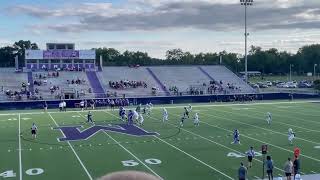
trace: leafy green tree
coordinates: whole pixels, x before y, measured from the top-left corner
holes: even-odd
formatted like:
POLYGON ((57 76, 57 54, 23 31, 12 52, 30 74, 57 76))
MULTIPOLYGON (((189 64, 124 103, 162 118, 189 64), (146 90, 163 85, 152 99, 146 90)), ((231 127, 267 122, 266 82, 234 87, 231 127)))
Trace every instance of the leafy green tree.
POLYGON ((14 43, 13 46, 15 51, 17 51, 17 53, 19 60, 19 64, 20 66, 24 66, 25 54, 25 50, 26 50, 30 49, 35 50, 39 49, 37 44, 36 43, 32 43, 30 40, 24 41, 25 40, 21 40, 19 41, 14 43))

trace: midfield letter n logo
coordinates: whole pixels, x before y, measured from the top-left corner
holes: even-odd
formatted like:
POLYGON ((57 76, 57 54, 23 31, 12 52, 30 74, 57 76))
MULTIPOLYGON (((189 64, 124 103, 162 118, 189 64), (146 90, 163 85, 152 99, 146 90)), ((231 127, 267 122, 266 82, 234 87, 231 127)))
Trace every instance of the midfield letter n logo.
POLYGON ((61 130, 65 137, 61 138, 58 138, 58 141, 71 141, 86 140, 93 136, 100 131, 107 131, 120 133, 135 136, 149 136, 158 135, 158 133, 152 132, 148 132, 134 125, 128 125, 124 124, 112 125, 109 124, 108 126, 96 125, 93 126, 89 128, 85 129, 81 131, 80 128, 83 128, 83 126, 78 126, 58 127, 57 127, 53 129, 60 130, 61 130))

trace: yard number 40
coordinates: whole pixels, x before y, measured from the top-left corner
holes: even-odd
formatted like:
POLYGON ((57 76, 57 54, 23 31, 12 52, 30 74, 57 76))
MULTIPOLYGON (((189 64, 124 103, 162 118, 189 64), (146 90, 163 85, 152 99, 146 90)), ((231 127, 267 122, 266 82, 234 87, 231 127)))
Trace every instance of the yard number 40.
MULTIPOLYGON (((33 169, 29 169, 25 171, 26 174, 31 176, 38 175, 42 174, 44 171, 43 169, 39 168, 31 168, 33 169)), ((10 170, 0 173, 0 177, 7 178, 16 177, 16 172, 15 174, 13 170, 10 170)))

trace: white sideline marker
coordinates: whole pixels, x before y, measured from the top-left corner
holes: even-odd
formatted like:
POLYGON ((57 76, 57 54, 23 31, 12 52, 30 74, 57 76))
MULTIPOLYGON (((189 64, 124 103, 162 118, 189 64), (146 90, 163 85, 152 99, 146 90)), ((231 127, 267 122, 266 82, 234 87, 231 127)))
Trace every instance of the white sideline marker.
MULTIPOLYGON (((303 101, 285 102, 262 102, 256 103, 256 102, 248 104, 215 104, 201 105, 197 105, 193 106, 194 108, 199 107, 217 107, 222 106, 220 107, 231 106, 247 106, 262 105, 266 105, 285 104, 304 104, 309 103, 320 102, 320 101, 313 100, 309 101, 311 100, 307 101, 303 101)), ((61 112, 55 111, 47 112, 50 114, 70 113, 87 112, 90 110, 81 111, 79 110, 76 110, 74 111, 61 112)), ((46 114, 43 112, 30 112, 28 113, 20 113, 18 114, 25 115, 33 115, 46 114)), ((164 106, 168 109, 182 108, 186 105, 182 105, 180 106, 164 106)), ((107 109, 103 109, 101 110, 97 109, 95 110, 91 110, 90 111, 94 112, 96 111, 98 112, 111 111, 113 110, 107 109)), ((1 114, 0 112, 0 116, 17 115, 19 115, 16 113, 5 113, 1 114)), ((160 107, 154 107, 154 109, 161 109, 164 107, 162 106, 160 107)))
POLYGON ((21 115, 19 114, 18 113, 18 117, 19 123, 18 121, 19 125, 19 129, 18 131, 19 135, 18 133, 19 143, 19 179, 22 180, 22 160, 21 145, 21 121, 20 123, 21 119, 21 115))

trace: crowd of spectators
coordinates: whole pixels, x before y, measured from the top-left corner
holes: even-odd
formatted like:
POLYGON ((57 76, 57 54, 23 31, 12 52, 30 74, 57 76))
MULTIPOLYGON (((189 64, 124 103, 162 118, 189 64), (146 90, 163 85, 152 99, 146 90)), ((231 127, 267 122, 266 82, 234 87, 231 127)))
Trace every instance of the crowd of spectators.
POLYGON ((219 94, 224 92, 224 90, 222 86, 222 81, 219 82, 219 83, 215 81, 211 81, 210 80, 209 85, 207 89, 207 93, 210 94, 219 94))
MULTIPOLYGON (((17 101, 22 100, 23 97, 25 97, 29 100, 40 100, 44 98, 41 95, 37 94, 36 95, 32 92, 29 89, 30 83, 25 83, 24 81, 21 85, 20 90, 12 90, 8 89, 4 92, 6 96, 10 99, 16 100, 17 101)), ((2 86, 2 91, 4 91, 3 87, 2 86)), ((38 90, 39 89, 34 90, 37 92, 38 90)))
POLYGON ((132 81, 126 80, 123 80, 119 81, 109 81, 109 87, 113 88, 114 89, 120 89, 137 88, 141 87, 145 88, 148 88, 148 85, 143 81, 132 81))
POLYGON ((59 75, 60 75, 58 71, 54 72, 42 73, 37 73, 33 76, 37 79, 43 79, 52 78, 59 77, 59 75))
MULTIPOLYGON (((79 71, 77 72, 81 71, 85 72, 85 68, 83 67, 77 67, 74 66, 72 67, 59 68, 57 67, 53 69, 57 72, 62 71, 79 71)), ((42 68, 42 70, 46 71, 50 71, 49 70, 48 68, 42 68)), ((34 68, 33 71, 36 71, 34 68)))
MULTIPOLYGON (((93 108, 97 107, 108 107, 113 108, 123 106, 129 106, 129 99, 124 98, 120 98, 112 99, 106 98, 108 99, 100 99, 82 100, 82 101, 86 109, 89 108, 95 109, 93 108)), ((81 102, 80 103, 81 105, 81 102)))

